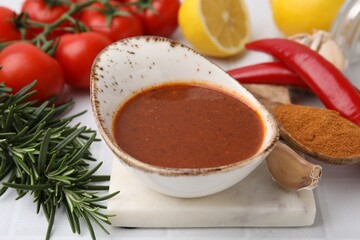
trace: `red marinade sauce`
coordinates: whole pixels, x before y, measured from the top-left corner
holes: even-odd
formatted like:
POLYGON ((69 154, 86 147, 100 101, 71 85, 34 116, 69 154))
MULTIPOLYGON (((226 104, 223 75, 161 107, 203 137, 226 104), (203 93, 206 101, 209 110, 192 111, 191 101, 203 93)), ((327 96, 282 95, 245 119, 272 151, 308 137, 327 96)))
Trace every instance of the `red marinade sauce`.
POLYGON ((237 98, 226 93, 219 89, 205 85, 178 83, 154 87, 139 93, 126 102, 115 114, 113 124, 113 135, 118 146, 129 155, 140 161, 153 165, 170 168, 208 168, 228 165, 249 158, 259 150, 264 138, 264 125, 257 112, 237 98))

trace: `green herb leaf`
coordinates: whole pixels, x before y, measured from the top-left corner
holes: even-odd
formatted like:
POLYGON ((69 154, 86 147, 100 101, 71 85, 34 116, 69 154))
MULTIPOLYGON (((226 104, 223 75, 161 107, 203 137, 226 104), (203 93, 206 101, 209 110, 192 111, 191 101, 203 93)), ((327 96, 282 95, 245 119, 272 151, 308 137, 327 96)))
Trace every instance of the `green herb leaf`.
POLYGON ((50 239, 54 223, 57 208, 64 205, 71 230, 80 234, 80 224, 79 219, 83 219, 93 240, 95 236, 91 221, 95 222, 104 232, 109 233, 102 224, 110 224, 108 215, 100 212, 107 207, 95 202, 104 201, 116 195, 116 193, 100 196, 95 191, 108 190, 108 186, 91 184, 110 180, 109 176, 95 176, 95 172, 101 167, 102 161, 90 169, 89 161, 96 161, 89 150, 92 142, 96 141, 96 132, 79 124, 71 125, 71 121, 85 112, 61 119, 60 115, 73 105, 72 100, 58 106, 53 105, 53 98, 37 106, 35 101, 25 101, 35 92, 30 90, 35 86, 36 80, 15 94, 11 95, 11 90, 0 82, 0 181, 8 177, 0 189, 0 196, 10 189, 15 189, 18 195, 16 199, 20 199, 30 192, 34 198, 37 213, 42 209, 48 221, 48 228, 44 239, 50 239))

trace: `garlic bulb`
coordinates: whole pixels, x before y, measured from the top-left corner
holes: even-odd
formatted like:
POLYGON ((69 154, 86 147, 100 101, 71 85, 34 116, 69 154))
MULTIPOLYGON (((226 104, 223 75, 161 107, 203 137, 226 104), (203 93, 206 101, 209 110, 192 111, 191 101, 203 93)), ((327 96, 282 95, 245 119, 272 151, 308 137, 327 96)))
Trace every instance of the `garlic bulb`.
POLYGON ((309 47, 313 50, 316 51, 326 59, 337 67, 341 72, 345 71, 347 64, 347 60, 343 51, 337 43, 333 40, 328 32, 319 30, 316 30, 312 35, 310 34, 304 33, 291 36, 288 38, 305 45, 309 47))
POLYGON ((270 172, 273 178, 279 185, 285 189, 290 190, 312 189, 316 187, 320 180, 322 173, 322 167, 318 165, 313 164, 309 162, 304 159, 288 146, 282 143, 278 143, 274 150, 270 153, 266 159, 267 165, 270 172))

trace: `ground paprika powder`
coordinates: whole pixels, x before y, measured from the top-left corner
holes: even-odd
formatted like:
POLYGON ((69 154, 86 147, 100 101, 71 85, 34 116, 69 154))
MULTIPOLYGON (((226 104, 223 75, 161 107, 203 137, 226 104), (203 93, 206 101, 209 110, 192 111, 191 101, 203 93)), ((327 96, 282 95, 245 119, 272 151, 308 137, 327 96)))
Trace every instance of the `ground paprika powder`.
POLYGON ((340 116, 338 112, 331 110, 312 107, 289 104, 276 106, 273 110, 273 112, 277 120, 292 136, 298 142, 316 152, 320 152, 326 155, 336 158, 348 158, 355 157, 360 155, 360 127, 348 120, 340 116))

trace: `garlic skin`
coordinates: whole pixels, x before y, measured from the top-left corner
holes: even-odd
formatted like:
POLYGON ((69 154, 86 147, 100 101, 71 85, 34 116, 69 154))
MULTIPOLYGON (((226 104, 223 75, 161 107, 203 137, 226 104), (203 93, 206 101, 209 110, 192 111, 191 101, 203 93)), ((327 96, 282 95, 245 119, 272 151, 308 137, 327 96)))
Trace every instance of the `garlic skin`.
POLYGON ((286 145, 279 142, 272 152, 268 156, 266 160, 268 168, 274 180, 283 188, 287 190, 291 190, 314 189, 318 184, 320 180, 322 173, 322 167, 318 165, 313 164, 307 161, 299 155, 292 149, 286 145))
POLYGON ((297 34, 289 37, 290 40, 293 40, 309 47, 313 50, 317 52, 339 69, 340 71, 345 72, 348 62, 343 51, 339 45, 334 41, 328 32, 320 30, 315 30, 313 34, 309 34, 305 33, 297 34))

